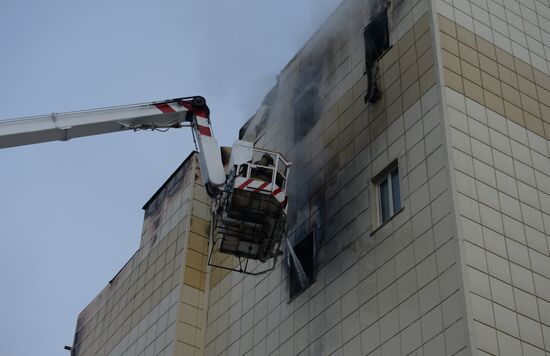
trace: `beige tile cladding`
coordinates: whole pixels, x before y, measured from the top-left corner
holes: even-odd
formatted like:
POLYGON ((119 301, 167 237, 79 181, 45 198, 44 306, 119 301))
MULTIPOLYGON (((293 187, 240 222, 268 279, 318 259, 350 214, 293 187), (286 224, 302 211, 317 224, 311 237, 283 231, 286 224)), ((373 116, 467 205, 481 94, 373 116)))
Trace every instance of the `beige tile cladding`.
POLYGON ((469 327, 480 355, 547 355, 550 348, 550 252, 549 248, 550 216, 550 141, 456 91, 446 87, 447 109, 449 120, 451 158, 454 164, 454 175, 456 187, 458 233, 464 264, 465 293, 467 302, 471 308, 469 327))
POLYGON ((186 262, 185 270, 183 278, 183 283, 200 290, 204 292, 206 283, 206 273, 208 253, 208 234, 210 222, 193 215, 191 219, 191 227, 189 237, 189 243, 185 262, 186 262))
POLYGON ((444 71, 445 85, 450 88, 502 115, 545 138, 550 139, 550 76, 542 72, 452 21, 439 14, 439 23, 444 71))
POLYGON ((77 326, 77 333, 80 337, 78 345, 79 355, 107 355, 129 331, 137 326, 141 319, 145 316, 179 285, 183 259, 183 225, 179 225, 171 231, 167 237, 151 250, 150 254, 140 261, 136 258, 139 254, 138 252, 128 263, 126 268, 130 269, 129 274, 121 281, 114 280, 107 288, 115 288, 114 292, 84 325, 77 326))
POLYGON ((379 100, 368 108, 368 115, 374 124, 370 133, 370 138, 373 139, 381 133, 426 93, 436 82, 436 71, 434 65, 434 56, 432 48, 432 39, 429 22, 432 14, 426 13, 393 46, 380 58, 378 69, 378 82, 379 88, 383 94, 379 100))
MULTIPOLYGON (((183 284, 180 290, 180 302, 178 305, 178 312, 177 321, 175 329, 175 336, 174 355, 201 355, 200 351, 204 346, 203 337, 207 310, 206 309, 206 295, 204 291, 190 286, 191 285, 183 284)), ((164 356, 172 356, 172 354, 167 354, 164 356)))
MULTIPOLYGON (((235 268, 238 263, 237 259, 233 256, 226 254, 218 253, 214 253, 212 257, 212 264, 219 266, 224 266, 228 268, 235 268)), ((231 272, 229 269, 225 269, 217 267, 212 267, 210 277, 210 288, 211 288, 217 285, 231 272)))
MULTIPOLYGON (((184 265, 190 250, 206 253, 206 243, 196 237, 203 232, 201 224, 189 226, 188 214, 192 208, 193 218, 204 211, 200 194, 195 193, 197 188, 195 169, 198 163, 195 155, 191 154, 180 168, 184 175, 178 188, 158 205, 161 208, 144 219, 144 226, 151 220, 167 221, 175 217, 174 227, 166 233, 164 238, 151 239, 137 251, 121 270, 104 289, 79 315, 75 338, 74 353, 79 356, 132 354, 130 350, 135 350, 138 344, 149 351, 154 343, 156 348, 171 343, 172 339, 157 342, 156 338, 164 338, 160 325, 165 321, 158 311, 166 307, 168 299, 172 300, 171 295, 178 297, 182 282, 184 265), (124 345, 130 338, 134 341, 124 345), (178 204, 168 204, 168 202, 178 202, 178 204), (145 323, 148 329, 142 329, 145 323), (150 332, 150 328, 158 330, 150 332)), ((193 263, 188 263, 195 267, 196 259, 193 255, 193 263)))
MULTIPOLYGON (((322 225, 324 236, 317 279, 311 286, 293 300, 289 300, 287 275, 280 264, 272 273, 258 276, 243 276, 236 273, 229 274, 210 289, 205 355, 455 355, 468 353, 459 267, 455 258, 457 243, 452 231, 446 171, 447 158, 442 142, 440 119, 439 90, 436 84, 432 44, 431 14, 424 10, 413 22, 406 12, 429 7, 429 3, 406 2, 397 18, 408 18, 402 31, 392 30, 398 39, 380 61, 378 77, 383 98, 368 108, 363 101, 366 84, 365 75, 338 84, 338 93, 308 134, 290 147, 282 132, 293 124, 291 115, 281 115, 268 124, 260 143, 291 155, 295 163, 300 157, 300 173, 290 173, 305 177, 310 164, 314 173, 306 184, 297 185, 292 192, 296 201, 302 194, 304 203, 295 203, 294 211, 298 211, 297 224, 317 223, 322 225), (404 209, 388 223, 371 235, 368 189, 370 179, 397 156, 402 161, 401 167, 404 209), (326 202, 326 215, 317 218, 315 209, 308 210, 317 198, 326 202)), ((278 90, 283 93, 291 92, 282 80, 278 90)), ((299 67, 301 55, 297 55, 291 67, 299 67)), ((297 75, 283 70, 281 78, 297 75)), ((278 103, 272 109, 276 111, 286 106, 278 103)), ((346 50, 337 53, 345 58, 346 50)))
POLYGON ((204 335, 207 310, 206 304, 207 286, 207 275, 208 243, 210 231, 211 209, 211 204, 203 185, 199 170, 196 171, 193 192, 193 200, 190 223, 188 243, 185 252, 185 266, 181 281, 180 300, 178 307, 178 316, 175 335, 174 355, 201 355, 204 347, 203 339, 204 335))

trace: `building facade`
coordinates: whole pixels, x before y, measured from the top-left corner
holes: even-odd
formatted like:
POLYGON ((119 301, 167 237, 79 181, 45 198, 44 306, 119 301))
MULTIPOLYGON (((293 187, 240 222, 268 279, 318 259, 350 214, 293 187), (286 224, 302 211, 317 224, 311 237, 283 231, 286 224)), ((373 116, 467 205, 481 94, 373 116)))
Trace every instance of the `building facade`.
POLYGON ((206 323, 206 274, 208 242, 210 222, 210 206, 200 175, 196 153, 192 153, 144 206, 145 214, 142 235, 139 249, 93 301, 79 314, 71 355, 79 356, 92 355, 126 356, 133 355, 153 355, 167 356, 199 353, 204 347, 203 337, 206 323))
MULTIPOLYGON (((294 163, 289 177, 288 241, 274 271, 256 277, 206 266, 209 215, 206 195, 196 179, 198 167, 194 164, 179 207, 170 207, 168 194, 158 219, 146 214, 141 249, 106 289, 80 315, 75 340, 84 355, 426 355, 550 355, 550 56, 550 3, 546 0, 405 0, 390 2, 345 0, 282 71, 258 112, 241 128, 240 137, 283 154, 294 163), (150 327, 160 334, 159 349, 150 327), (152 242, 156 230, 159 242, 152 242)), ((228 266, 235 262, 226 256, 228 266)))

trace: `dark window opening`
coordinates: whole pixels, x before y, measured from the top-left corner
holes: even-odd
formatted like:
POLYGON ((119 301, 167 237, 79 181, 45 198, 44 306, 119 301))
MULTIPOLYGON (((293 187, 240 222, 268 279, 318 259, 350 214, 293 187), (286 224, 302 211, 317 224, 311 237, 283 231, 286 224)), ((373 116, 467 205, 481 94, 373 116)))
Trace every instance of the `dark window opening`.
POLYGON ((386 7, 383 7, 380 11, 372 16, 372 20, 366 27, 364 31, 365 54, 366 70, 368 85, 365 97, 365 102, 372 103, 376 102, 379 98, 381 94, 376 83, 377 70, 376 63, 389 47, 389 36, 388 19, 386 7))
POLYGON ((317 248, 314 233, 310 233, 293 247, 288 241, 287 245, 288 253, 286 259, 290 297, 291 299, 299 294, 308 287, 315 281, 316 273, 316 252, 317 248))
POLYGON ((299 76, 296 79, 294 93, 293 112, 294 110, 294 143, 298 142, 314 127, 318 120, 320 111, 319 109, 318 88, 322 78, 322 72, 325 58, 321 56, 315 57, 312 55, 301 60, 299 76))
POLYGON ((295 115, 295 121, 294 141, 297 142, 307 134, 315 124, 318 118, 317 107, 317 86, 312 83, 296 99, 294 107, 295 115))

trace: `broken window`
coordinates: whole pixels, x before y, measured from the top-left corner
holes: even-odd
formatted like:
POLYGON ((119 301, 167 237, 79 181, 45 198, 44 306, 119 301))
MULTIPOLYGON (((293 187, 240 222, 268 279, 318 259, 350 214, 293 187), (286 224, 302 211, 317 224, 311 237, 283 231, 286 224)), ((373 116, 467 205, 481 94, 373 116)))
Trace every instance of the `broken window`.
POLYGON ((324 58, 310 55, 302 60, 300 72, 295 84, 293 109, 294 113, 294 143, 299 142, 314 126, 318 120, 320 112, 318 108, 319 103, 318 96, 318 88, 321 81, 324 58))
POLYGON ((287 238, 287 249, 286 264, 288 275, 289 290, 291 299, 298 295, 315 281, 316 274, 317 254, 317 246, 314 232, 311 232, 292 247, 291 243, 287 238))
POLYGON ((389 47, 389 39, 388 18, 386 6, 384 6, 378 11, 372 14, 371 21, 366 27, 364 31, 365 56, 366 68, 366 72, 368 83, 367 91, 365 97, 365 102, 370 103, 376 102, 380 96, 380 92, 376 84, 377 68, 376 64, 378 60, 385 52, 389 47))
POLYGON ((317 109, 317 86, 312 83, 307 86, 303 93, 297 97, 294 105, 295 111, 295 129, 294 134, 295 142, 297 142, 306 135, 315 124, 318 116, 317 109))

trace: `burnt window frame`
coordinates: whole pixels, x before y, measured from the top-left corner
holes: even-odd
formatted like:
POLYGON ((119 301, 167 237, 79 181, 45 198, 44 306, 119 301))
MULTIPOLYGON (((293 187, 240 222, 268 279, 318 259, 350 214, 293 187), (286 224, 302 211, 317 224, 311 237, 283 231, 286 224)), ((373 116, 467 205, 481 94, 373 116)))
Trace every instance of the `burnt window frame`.
POLYGON ((298 142, 308 134, 318 121, 319 117, 318 106, 318 84, 314 81, 305 86, 304 90, 297 95, 294 101, 294 141, 298 142))
POLYGON ((289 303, 309 288, 316 281, 318 265, 318 247, 316 229, 314 229, 295 243, 290 243, 290 240, 287 240, 287 251, 284 259, 287 275, 287 280, 289 291, 289 303), (297 284, 297 278, 298 278, 296 269, 289 248, 292 248, 306 274, 308 281, 304 286, 297 284), (312 251, 307 251, 309 247, 312 251), (305 263, 307 267, 303 267, 305 263))
POLYGON ((374 103, 380 98, 381 94, 376 83, 377 71, 377 63, 382 56, 391 48, 389 37, 390 27, 387 4, 373 13, 371 20, 365 27, 363 31, 365 54, 365 73, 367 77, 368 84, 366 93, 364 99, 365 103, 374 103), (386 31, 380 31, 380 29, 384 29, 386 31))

